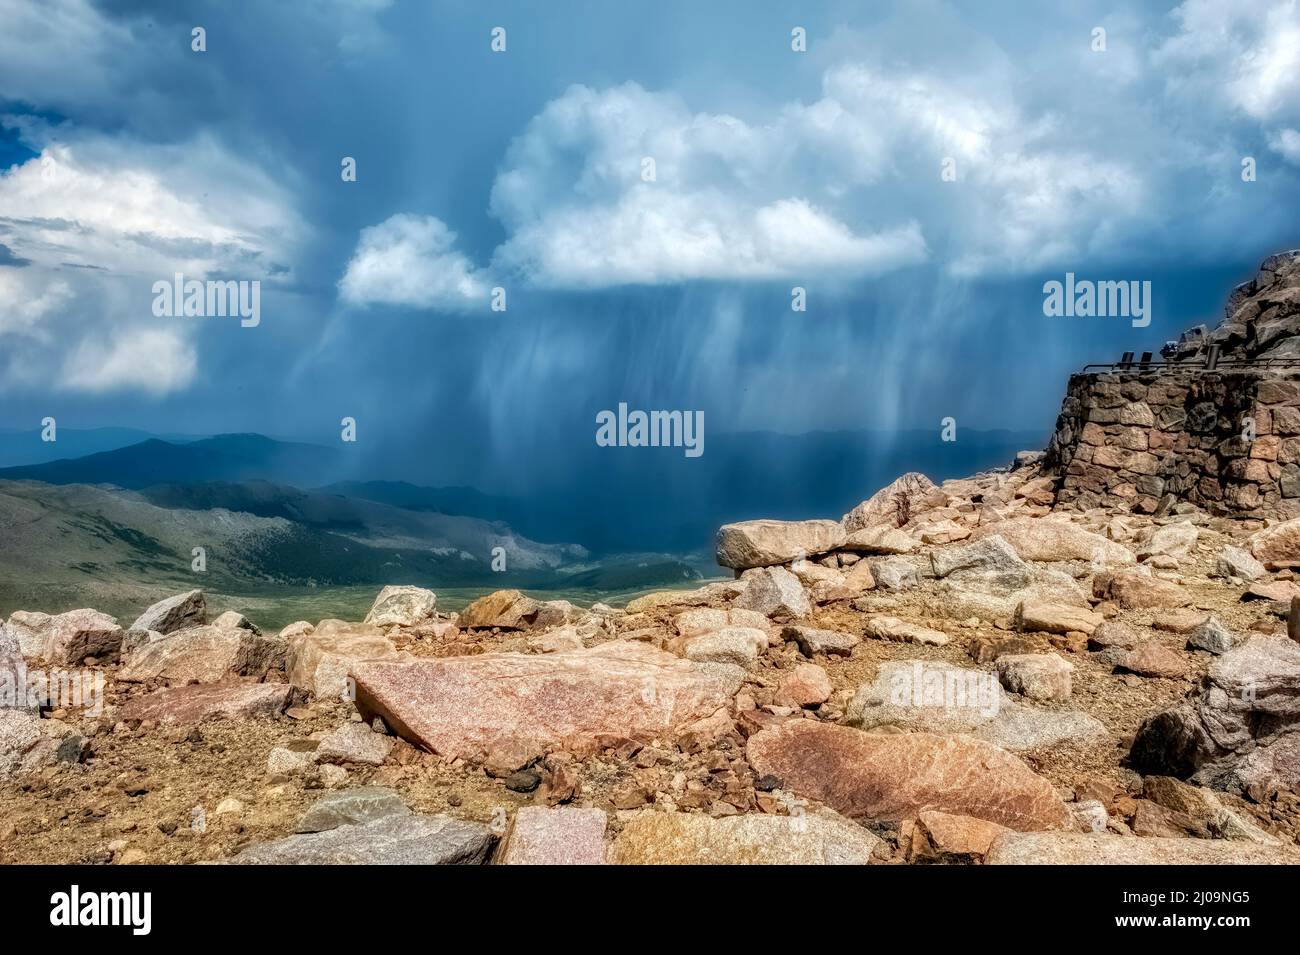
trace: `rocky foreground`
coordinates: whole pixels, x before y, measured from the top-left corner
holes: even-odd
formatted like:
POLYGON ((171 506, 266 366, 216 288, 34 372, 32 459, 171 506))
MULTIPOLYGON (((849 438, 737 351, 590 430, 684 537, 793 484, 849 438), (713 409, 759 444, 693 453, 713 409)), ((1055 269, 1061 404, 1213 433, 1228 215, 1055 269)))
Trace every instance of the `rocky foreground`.
POLYGON ((73 705, 8 693, 0 713, 0 862, 461 863, 1300 863, 1300 646, 1286 631, 1300 560, 1300 522, 1227 521, 1182 503, 1161 518, 1100 510, 1052 512, 1053 480, 1028 453, 1012 468, 938 486, 908 474, 835 521, 749 521, 720 529, 716 557, 737 576, 693 590, 646 594, 620 610, 492 592, 458 613, 439 612, 435 593, 414 587, 385 587, 364 622, 297 622, 272 636, 233 611, 210 619, 203 592, 182 593, 146 609, 129 627, 93 610, 13 613, 0 631, 0 683, 68 672, 103 674, 102 698, 73 705))

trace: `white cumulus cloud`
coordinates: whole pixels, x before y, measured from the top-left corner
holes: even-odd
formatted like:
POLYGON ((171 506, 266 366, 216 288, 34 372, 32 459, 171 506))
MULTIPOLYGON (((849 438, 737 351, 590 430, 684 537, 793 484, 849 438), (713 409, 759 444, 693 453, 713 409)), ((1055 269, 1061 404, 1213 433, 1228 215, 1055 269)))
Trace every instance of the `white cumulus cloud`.
POLYGON ((487 309, 490 284, 484 272, 475 268, 466 256, 455 249, 456 235, 440 220, 434 217, 397 214, 379 224, 362 229, 358 245, 339 284, 342 299, 352 305, 384 304, 452 311, 487 309))
POLYGON ((39 154, 0 173, 0 244, 7 250, 0 271, 0 346, 7 372, 0 387, 94 392, 131 391, 157 395, 184 389, 197 371, 196 325, 180 328, 152 314, 152 283, 183 273, 187 279, 214 277, 286 284, 303 228, 280 185, 206 136, 174 145, 155 145, 28 122, 18 127, 39 154))
POLYGON ((903 211, 854 227, 839 216, 830 183, 818 180, 802 152, 809 128, 828 121, 824 115, 782 117, 769 125, 753 125, 732 116, 690 112, 676 97, 628 84, 601 92, 577 85, 544 108, 512 145, 492 192, 491 209, 511 234, 495 255, 498 262, 543 287, 595 287, 708 279, 793 279, 818 275, 862 276, 925 260, 926 244, 916 223, 903 211))

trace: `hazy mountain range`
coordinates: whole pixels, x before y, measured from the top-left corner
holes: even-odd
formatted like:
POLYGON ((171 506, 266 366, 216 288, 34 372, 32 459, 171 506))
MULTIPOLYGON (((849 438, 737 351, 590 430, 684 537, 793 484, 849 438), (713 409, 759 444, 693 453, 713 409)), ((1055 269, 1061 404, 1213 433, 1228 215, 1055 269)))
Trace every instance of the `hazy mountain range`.
POLYGON ((231 595, 414 583, 439 588, 521 587, 567 593, 628 591, 677 584, 715 572, 710 543, 720 523, 754 517, 836 517, 905 470, 922 470, 937 480, 1007 463, 1020 448, 1042 446, 1041 436, 999 432, 967 433, 947 444, 931 433, 824 433, 790 436, 763 433, 714 436, 704 458, 688 459, 670 449, 576 449, 568 487, 543 486, 528 496, 495 494, 469 487, 429 487, 358 471, 347 451, 251 434, 162 438, 124 429, 79 432, 60 430, 58 441, 46 444, 35 431, 0 435, 0 466, 0 484, 0 611, 141 602, 153 595, 197 585, 231 595), (191 566, 195 548, 202 548, 207 567, 197 581, 191 566), (51 447, 88 453, 51 458, 51 447))
MULTIPOLYGON (((563 480, 542 478, 525 494, 494 494, 490 488, 430 486, 399 476, 381 459, 358 468, 356 453, 317 444, 276 440, 257 434, 222 435, 192 440, 140 438, 140 432, 59 432, 58 446, 102 448, 90 453, 51 458, 37 432, 0 434, 0 480, 27 480, 58 484, 107 484, 141 492, 158 506, 200 509, 220 507, 268 517, 302 520, 325 530, 351 530, 372 521, 358 502, 372 502, 401 510, 380 522, 379 538, 403 539, 401 524, 424 512, 504 523, 518 536, 549 544, 577 544, 597 555, 651 551, 680 553, 706 551, 719 524, 754 517, 837 517, 905 470, 919 470, 939 481, 1008 463, 1017 450, 1043 447, 1046 435, 1006 431, 962 431, 956 441, 944 442, 935 431, 869 432, 818 432, 796 435, 757 432, 711 436, 706 455, 691 460, 672 448, 599 448, 588 437, 568 450, 570 465, 563 480), (248 482, 264 482, 283 487, 241 486, 248 482), (45 459, 30 463, 38 444, 45 459)), ((517 465, 526 478, 530 462, 521 459, 517 465)))

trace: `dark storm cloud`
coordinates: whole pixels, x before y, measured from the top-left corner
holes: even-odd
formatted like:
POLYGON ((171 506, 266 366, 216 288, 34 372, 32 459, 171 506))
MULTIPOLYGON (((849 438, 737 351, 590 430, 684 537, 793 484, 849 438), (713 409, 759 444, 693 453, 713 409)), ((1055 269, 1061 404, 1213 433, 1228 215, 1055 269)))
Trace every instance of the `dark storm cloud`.
MULTIPOLYGON (((359 455, 425 479, 507 486, 563 475, 575 434, 588 441, 596 413, 626 400, 640 407, 704 409, 711 431, 933 426, 946 414, 971 427, 1037 427, 1051 422, 1069 369, 1128 350, 1152 350, 1194 320, 1213 320, 1228 287, 1276 247, 1296 243, 1297 170, 1279 144, 1300 124, 1295 83, 1249 72, 1273 54, 1268 35, 1206 5, 1128 5, 1106 16, 1108 51, 1089 51, 1093 16, 1072 12, 1016 18, 1022 5, 899 5, 864 14, 858 5, 698 4, 501 6, 320 0, 305 5, 53 1, 70 28, 38 56, 0 46, 7 129, 24 131, 14 170, 27 169, 42 149, 65 146, 84 197, 77 208, 15 214, 2 203, 40 206, 41 191, 12 170, 0 184, 7 254, 67 285, 23 321, 57 323, 62 340, 110 340, 119 326, 158 363, 194 361, 189 375, 165 368, 166 391, 132 392, 131 377, 63 378, 63 354, 30 353, 53 372, 11 385, 0 426, 25 426, 51 403, 82 422, 194 433, 243 430, 335 441, 342 416, 360 421, 359 455), (262 323, 253 330, 217 320, 153 320, 148 286, 190 260, 217 277, 263 279, 262 323), (1042 283, 1069 270, 1092 278, 1153 279, 1156 318, 1145 330, 1112 320, 1048 320, 1042 313, 1042 283), (94 195, 116 197, 129 171, 158 188, 158 221, 79 224, 94 195), (381 267, 340 290, 368 230, 396 221, 417 226, 383 232, 374 265, 401 261, 415 288, 398 290, 381 267), (638 185, 644 151, 659 154, 658 193, 638 185), (495 284, 508 289, 508 311, 494 314, 476 297, 495 284), (59 261, 109 270, 106 276, 55 275, 59 261), (507 26, 509 52, 491 54, 488 30, 507 26), (809 53, 790 52, 791 26, 808 28, 809 53), (808 288, 808 312, 790 311, 791 286, 808 288), (1241 182, 1241 156, 1258 158, 1259 181, 1241 182), (206 28, 208 52, 190 52, 190 29, 206 28), (940 181, 940 161, 957 158, 957 182, 940 181), (357 182, 340 181, 340 161, 356 158, 357 182)), ((5 1, 8 22, 20 25, 38 6, 5 1)), ((36 285, 9 283, 21 301, 35 301, 36 285)))

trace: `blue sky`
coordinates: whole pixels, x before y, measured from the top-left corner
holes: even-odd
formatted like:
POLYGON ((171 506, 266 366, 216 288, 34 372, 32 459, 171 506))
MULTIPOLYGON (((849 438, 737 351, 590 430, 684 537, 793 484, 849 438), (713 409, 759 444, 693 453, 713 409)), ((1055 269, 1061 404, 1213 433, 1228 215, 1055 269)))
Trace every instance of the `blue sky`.
POLYGON ((482 3, 321 0, 287 3, 0 0, 0 428, 31 428, 51 414, 65 427, 132 426, 162 432, 250 431, 328 441, 349 414, 370 446, 418 445, 449 460, 515 469, 593 431, 595 412, 618 406, 705 410, 709 431, 935 428, 946 415, 971 428, 1049 429, 1070 370, 1129 351, 1153 350, 1195 321, 1217 322, 1226 293, 1270 252, 1300 244, 1300 7, 1295 3, 947 3, 482 3), (1041 285, 1064 275, 1153 281, 1154 321, 1145 329, 1118 318, 1045 318, 1041 285), (175 274, 261 281, 262 323, 153 316, 151 285, 175 274), (791 287, 807 289, 808 311, 790 311, 791 287), (507 289, 507 311, 489 310, 491 288, 507 289), (342 157, 357 159, 357 182, 340 180, 342 157), (206 29, 207 52, 190 49, 194 26, 206 29), (491 51, 492 28, 506 29, 506 52, 491 51), (1241 181, 1242 157, 1255 159, 1257 181, 1241 181), (793 28, 806 30, 807 52, 791 50, 793 28))

